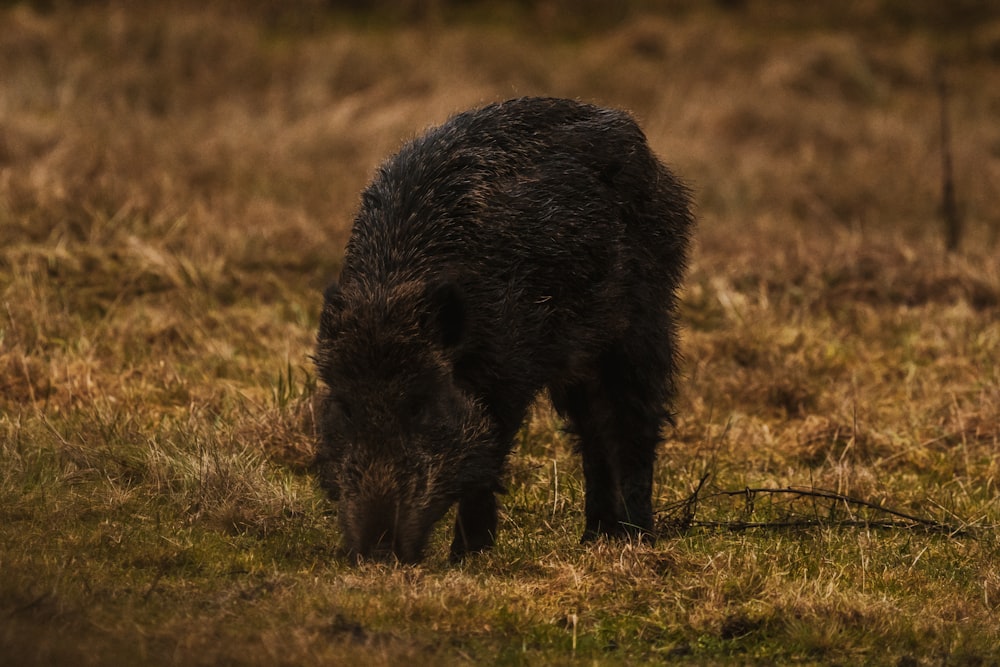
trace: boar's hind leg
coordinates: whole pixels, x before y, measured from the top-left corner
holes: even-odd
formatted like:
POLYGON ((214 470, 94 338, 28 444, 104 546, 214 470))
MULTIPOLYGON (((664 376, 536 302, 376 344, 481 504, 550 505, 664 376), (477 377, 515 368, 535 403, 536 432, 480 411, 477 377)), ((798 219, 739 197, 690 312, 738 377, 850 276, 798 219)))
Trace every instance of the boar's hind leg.
POLYGON ((583 542, 602 536, 652 536, 652 475, 656 447, 668 415, 665 405, 667 375, 659 373, 649 366, 650 356, 637 357, 627 354, 625 345, 615 345, 601 356, 594 379, 565 388, 552 388, 551 393, 555 408, 569 420, 578 437, 585 478, 585 512, 586 520, 583 542))
POLYGON ((452 562, 460 561, 466 554, 487 550, 493 546, 497 527, 497 503, 493 490, 478 490, 466 494, 460 499, 455 526, 455 534, 450 549, 450 558, 452 562))

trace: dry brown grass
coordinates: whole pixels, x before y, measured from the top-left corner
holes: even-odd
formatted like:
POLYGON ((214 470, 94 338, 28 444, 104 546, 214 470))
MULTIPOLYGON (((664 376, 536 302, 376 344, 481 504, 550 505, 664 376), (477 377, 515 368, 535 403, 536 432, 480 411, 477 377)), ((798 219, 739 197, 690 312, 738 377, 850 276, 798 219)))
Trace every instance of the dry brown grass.
MULTIPOLYGON (((1000 15, 983 4, 860 0, 836 11, 792 2, 678 3, 654 11, 638 1, 566 21, 566 2, 527 4, 521 9, 414 2, 381 17, 264 1, 249 3, 3 5, 0 10, 0 654, 19 664, 328 664, 336 661, 505 664, 637 661, 994 664, 1000 660, 997 481, 1000 476, 1000 208, 1000 15), (443 530, 423 568, 350 567, 337 558, 334 512, 308 476, 315 380, 308 362, 323 285, 336 275, 358 193, 376 164, 408 137, 464 107, 523 93, 577 97, 632 109, 658 152, 696 188, 701 228, 684 300, 686 375, 676 431, 667 434, 657 474, 658 508, 684 500, 709 471, 706 490, 814 485, 974 530, 962 537, 833 525, 801 531, 690 530, 655 545, 577 544, 582 510, 582 475, 558 421, 543 402, 536 409, 514 457, 497 549, 458 568, 446 565, 443 530), (948 61, 957 191, 967 231, 959 253, 942 252, 935 65, 948 61)), ((745 502, 703 502, 699 518, 726 522, 747 518, 745 502)), ((788 505, 757 503, 755 520, 778 519, 788 505)))

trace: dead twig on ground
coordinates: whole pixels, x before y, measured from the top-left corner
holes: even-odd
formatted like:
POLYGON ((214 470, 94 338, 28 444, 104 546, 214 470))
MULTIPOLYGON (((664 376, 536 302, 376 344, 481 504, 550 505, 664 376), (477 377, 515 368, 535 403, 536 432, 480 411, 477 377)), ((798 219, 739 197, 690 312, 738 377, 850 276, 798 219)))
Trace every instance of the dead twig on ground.
POLYGON ((679 532, 694 527, 726 529, 732 531, 756 529, 789 529, 819 527, 857 527, 891 529, 918 529, 927 532, 946 534, 953 537, 970 535, 983 526, 973 526, 968 522, 959 519, 959 523, 949 523, 930 518, 918 516, 874 502, 821 488, 792 486, 781 488, 761 487, 719 491, 703 494, 709 475, 704 474, 693 491, 686 499, 668 505, 659 511, 662 529, 668 532, 679 532), (699 507, 712 499, 743 497, 742 517, 734 520, 710 520, 696 518, 699 507), (754 520, 760 497, 770 498, 787 497, 790 506, 782 510, 781 515, 771 520, 754 520), (798 512, 791 504, 807 498, 810 504, 807 511, 798 512), (825 505, 817 504, 817 500, 826 501, 825 505))

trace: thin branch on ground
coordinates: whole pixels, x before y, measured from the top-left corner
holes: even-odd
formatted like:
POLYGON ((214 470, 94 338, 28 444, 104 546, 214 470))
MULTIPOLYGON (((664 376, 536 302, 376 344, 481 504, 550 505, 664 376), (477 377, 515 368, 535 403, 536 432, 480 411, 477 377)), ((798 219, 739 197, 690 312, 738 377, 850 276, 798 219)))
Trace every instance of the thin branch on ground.
POLYGON ((874 502, 821 488, 791 486, 783 488, 760 487, 718 491, 706 494, 702 493, 710 476, 707 472, 699 480, 695 489, 687 498, 668 505, 660 511, 662 528, 669 532, 679 532, 696 527, 726 529, 732 531, 756 529, 787 529, 821 527, 857 527, 891 529, 915 529, 952 536, 967 536, 985 526, 975 526, 952 514, 958 523, 949 523, 930 518, 918 516, 874 502), (743 497, 742 518, 730 520, 710 520, 697 518, 699 507, 710 501, 729 497, 743 497), (769 498, 773 504, 778 497, 788 497, 789 507, 773 520, 753 520, 757 511, 758 499, 769 498), (809 510, 796 512, 792 504, 802 499, 809 499, 809 510))

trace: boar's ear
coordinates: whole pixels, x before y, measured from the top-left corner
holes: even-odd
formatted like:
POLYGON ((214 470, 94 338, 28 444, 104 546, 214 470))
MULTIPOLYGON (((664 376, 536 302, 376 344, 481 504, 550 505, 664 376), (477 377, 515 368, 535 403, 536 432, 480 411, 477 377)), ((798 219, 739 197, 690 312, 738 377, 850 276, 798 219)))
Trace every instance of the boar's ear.
POLYGON ((322 311, 320 315, 319 336, 322 339, 330 339, 336 337, 336 323, 339 313, 344 309, 344 301, 343 294, 338 285, 335 283, 328 286, 324 293, 324 301, 322 311))
POLYGON ((453 348, 459 344, 465 331, 466 319, 466 309, 464 297, 458 285, 450 281, 445 281, 429 285, 426 291, 426 304, 427 310, 423 319, 423 327, 446 349, 453 348))

